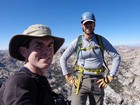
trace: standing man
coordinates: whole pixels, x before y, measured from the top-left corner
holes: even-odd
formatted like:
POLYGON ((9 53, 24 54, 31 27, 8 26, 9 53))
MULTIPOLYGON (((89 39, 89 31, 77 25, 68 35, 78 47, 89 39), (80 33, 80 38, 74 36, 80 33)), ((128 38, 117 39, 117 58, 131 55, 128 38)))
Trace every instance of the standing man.
POLYGON ((21 61, 25 61, 25 65, 21 68, 21 70, 16 73, 12 76, 7 79, 5 83, 1 86, 0 94, 2 98, 1 103, 1 105, 54 105, 54 101, 52 97, 52 90, 50 86, 46 77, 46 74, 49 70, 53 57, 53 56, 62 45, 64 43, 64 39, 54 36, 52 36, 50 28, 44 25, 40 24, 34 24, 36 25, 32 25, 21 34, 16 35, 11 38, 9 45, 9 52, 10 56, 21 61))
POLYGON ((120 56, 113 46, 109 43, 109 41, 102 36, 94 33, 96 20, 92 12, 86 12, 82 14, 81 19, 81 25, 83 32, 83 34, 75 39, 69 46, 66 50, 61 57, 60 62, 63 74, 65 77, 67 82, 73 86, 72 89, 72 100, 71 105, 86 105, 87 96, 88 98, 89 96, 90 105, 103 105, 104 95, 104 89, 107 85, 111 83, 115 76, 118 70, 120 62, 120 56), (105 68, 103 65, 104 61, 103 54, 103 50, 104 50, 111 56, 112 60, 112 67, 109 72, 109 73, 105 78, 104 75, 105 68), (74 69, 77 78, 73 77, 72 75, 74 74, 69 72, 67 66, 67 62, 69 58, 73 53, 76 53, 76 58, 75 71, 74 69))

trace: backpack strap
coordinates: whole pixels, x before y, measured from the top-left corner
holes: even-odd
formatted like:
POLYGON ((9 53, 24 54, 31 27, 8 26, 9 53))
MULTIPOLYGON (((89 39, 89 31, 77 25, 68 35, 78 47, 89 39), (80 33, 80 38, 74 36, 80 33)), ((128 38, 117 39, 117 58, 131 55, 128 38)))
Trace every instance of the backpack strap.
MULTIPOLYGON (((80 50, 89 50, 94 48, 95 47, 89 48, 82 48, 82 35, 79 35, 78 38, 76 46, 76 50, 75 63, 76 66, 78 59, 78 57, 80 50)), ((101 50, 103 58, 104 60, 104 46, 103 45, 101 36, 96 34, 95 37, 96 35, 96 39, 99 45, 99 47, 101 50)))
POLYGON ((74 59, 75 59, 75 66, 77 64, 78 58, 79 53, 82 47, 82 35, 79 35, 78 38, 76 45, 76 55, 74 59))
MULTIPOLYGON (((82 48, 82 35, 79 35, 78 38, 76 46, 76 50, 75 63, 76 66, 78 59, 78 57, 80 50, 86 50, 82 48)), ((104 48, 105 50, 102 40, 102 36, 101 36, 97 34, 95 34, 97 42, 98 42, 99 46, 99 47, 101 50, 104 64, 108 70, 109 70, 109 69, 104 59, 104 48)), ((87 48, 90 49, 92 48, 87 48)))
POLYGON ((102 54, 104 60, 104 47, 102 41, 102 37, 101 36, 96 34, 95 37, 96 35, 96 39, 100 47, 102 54))
POLYGON ((103 61, 104 65, 107 70, 109 70, 109 69, 105 61, 104 56, 104 49, 105 49, 102 41, 102 37, 100 35, 96 34, 96 39, 100 47, 102 53, 103 61))

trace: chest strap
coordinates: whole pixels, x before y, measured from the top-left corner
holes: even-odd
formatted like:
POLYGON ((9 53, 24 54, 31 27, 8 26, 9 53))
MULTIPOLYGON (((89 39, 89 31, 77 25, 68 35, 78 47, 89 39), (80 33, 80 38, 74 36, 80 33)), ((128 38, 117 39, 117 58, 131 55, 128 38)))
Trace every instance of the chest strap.
POLYGON ((90 46, 88 47, 83 47, 79 49, 84 51, 88 50, 91 50, 100 48, 100 46, 90 46))

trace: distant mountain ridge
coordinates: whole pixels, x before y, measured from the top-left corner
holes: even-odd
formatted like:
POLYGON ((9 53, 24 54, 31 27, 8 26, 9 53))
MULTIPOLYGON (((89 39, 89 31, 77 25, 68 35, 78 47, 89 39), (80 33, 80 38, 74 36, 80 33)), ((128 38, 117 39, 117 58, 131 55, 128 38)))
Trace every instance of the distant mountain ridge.
MULTIPOLYGON (((120 71, 117 76, 116 78, 111 85, 108 86, 105 90, 106 94, 105 95, 105 101, 104 105, 140 105, 140 46, 115 46, 115 47, 120 54, 122 59, 120 66, 120 71)), ((50 72, 46 76, 55 92, 63 92, 64 95, 70 99, 71 88, 66 82, 61 70, 59 59, 64 51, 66 50, 64 49, 60 49, 56 54, 54 57, 50 70, 50 72)), ((0 50, 0 83, 1 83, 6 80, 9 76, 14 74, 18 69, 24 65, 24 63, 10 57, 7 50, 0 50)), ((73 56, 72 56, 68 63, 69 70, 73 70, 72 64, 73 60, 73 56)), ((110 68, 111 66, 111 59, 107 56, 105 56, 105 58, 110 68)))

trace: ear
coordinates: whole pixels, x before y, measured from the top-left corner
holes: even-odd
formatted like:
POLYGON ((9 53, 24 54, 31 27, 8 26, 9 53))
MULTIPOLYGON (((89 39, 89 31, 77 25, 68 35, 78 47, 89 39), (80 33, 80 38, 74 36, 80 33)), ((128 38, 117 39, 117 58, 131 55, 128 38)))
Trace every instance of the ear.
POLYGON ((94 22, 94 28, 96 26, 96 22, 94 22))
POLYGON ((81 27, 83 31, 83 24, 81 24, 81 27))
POLYGON ((25 47, 20 47, 19 49, 19 53, 24 57, 26 58, 27 56, 27 48, 25 47))

